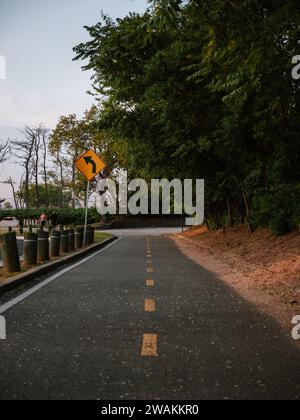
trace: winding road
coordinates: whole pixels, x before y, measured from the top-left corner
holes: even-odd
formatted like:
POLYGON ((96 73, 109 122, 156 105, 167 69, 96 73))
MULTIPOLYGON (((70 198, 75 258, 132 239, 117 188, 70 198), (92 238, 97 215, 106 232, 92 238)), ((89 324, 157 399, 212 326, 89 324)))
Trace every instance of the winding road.
POLYGON ((159 236, 162 231, 122 231, 122 238, 109 247, 69 269, 32 294, 25 294, 22 301, 0 308, 7 324, 7 339, 0 341, 0 399, 86 399, 135 400, 268 399, 300 399, 299 373, 300 369, 300 353, 287 332, 283 332, 276 322, 244 300, 215 276, 183 255, 170 238, 159 236))

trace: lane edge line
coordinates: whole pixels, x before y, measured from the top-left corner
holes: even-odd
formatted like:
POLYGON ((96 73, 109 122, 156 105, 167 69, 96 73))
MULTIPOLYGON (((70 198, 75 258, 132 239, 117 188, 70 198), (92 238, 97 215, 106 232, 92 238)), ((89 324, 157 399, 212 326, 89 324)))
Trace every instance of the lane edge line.
POLYGON ((65 274, 81 265, 98 255, 102 253, 106 250, 115 245, 124 238, 120 237, 112 243, 108 245, 104 248, 94 253, 74 264, 64 269, 47 279, 35 286, 6 303, 0 307, 0 314, 4 313, 8 310, 20 303, 38 291, 45 287, 65 274))

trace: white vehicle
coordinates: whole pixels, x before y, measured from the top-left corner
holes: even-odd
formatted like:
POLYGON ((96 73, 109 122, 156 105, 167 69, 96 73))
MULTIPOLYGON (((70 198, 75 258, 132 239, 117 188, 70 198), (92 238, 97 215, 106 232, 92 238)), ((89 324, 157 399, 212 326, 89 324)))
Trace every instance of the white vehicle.
POLYGON ((0 224, 1 229, 7 229, 11 227, 12 228, 18 228, 19 224, 19 222, 17 218, 13 217, 7 217, 3 219, 0 224))

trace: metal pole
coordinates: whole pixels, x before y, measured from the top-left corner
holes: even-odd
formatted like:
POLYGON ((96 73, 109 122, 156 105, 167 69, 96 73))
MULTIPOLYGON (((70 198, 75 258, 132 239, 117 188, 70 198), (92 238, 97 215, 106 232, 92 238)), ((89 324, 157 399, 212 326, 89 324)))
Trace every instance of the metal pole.
POLYGON ((88 215, 88 211, 89 197, 90 183, 88 180, 87 185, 86 202, 85 220, 84 235, 84 246, 86 246, 87 234, 88 215))
POLYGON ((185 203, 183 199, 182 205, 181 220, 181 228, 183 234, 184 231, 184 224, 185 208, 185 203))

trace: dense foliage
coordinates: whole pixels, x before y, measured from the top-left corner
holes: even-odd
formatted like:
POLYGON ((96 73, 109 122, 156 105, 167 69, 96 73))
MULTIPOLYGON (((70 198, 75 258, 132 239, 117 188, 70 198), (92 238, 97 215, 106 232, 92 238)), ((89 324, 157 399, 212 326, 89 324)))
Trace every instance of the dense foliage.
POLYGON ((299 86, 292 78, 292 57, 300 53, 299 1, 293 0, 155 0, 150 2, 149 10, 143 15, 131 14, 115 22, 103 15, 103 21, 92 27, 87 27, 91 40, 75 47, 76 59, 88 60, 85 68, 94 70, 93 85, 102 110, 98 127, 109 130, 115 138, 121 138, 126 147, 129 173, 147 178, 155 177, 206 178, 206 213, 208 225, 216 227, 242 222, 252 229, 259 226, 269 227, 277 234, 283 234, 297 227, 300 221, 300 151, 299 86))
MULTIPOLYGON (((42 213, 45 213, 49 221, 55 220, 55 224, 72 225, 83 225, 85 218, 85 209, 69 209, 67 208, 63 209, 59 208, 53 209, 46 208, 42 209, 28 209, 6 210, 0 210, 0 220, 6 217, 16 217, 19 221, 26 220, 38 221, 42 213)), ((90 208, 88 214, 88 223, 100 223, 100 217, 95 208, 90 208)))
MULTIPOLYGON (((72 193, 69 191, 65 191, 61 192, 59 185, 57 185, 51 182, 47 186, 47 191, 44 184, 38 184, 39 208, 48 208, 55 207, 59 205, 63 208, 64 207, 69 207, 72 200, 72 193)), ((27 199, 29 208, 36 208, 36 185, 32 184, 28 184, 28 194, 27 199)), ((19 198, 20 203, 24 198, 24 187, 16 193, 16 197, 19 198)))

